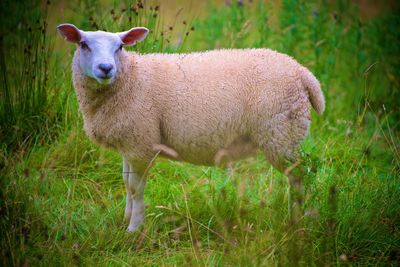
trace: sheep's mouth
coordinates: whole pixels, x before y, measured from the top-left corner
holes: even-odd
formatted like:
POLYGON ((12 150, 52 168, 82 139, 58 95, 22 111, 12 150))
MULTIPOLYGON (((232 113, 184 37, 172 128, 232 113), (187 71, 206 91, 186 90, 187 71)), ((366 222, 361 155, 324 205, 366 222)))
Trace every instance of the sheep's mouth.
POLYGON ((106 77, 104 78, 100 77, 96 77, 96 79, 98 82, 99 83, 104 85, 111 84, 113 82, 114 78, 115 77, 109 76, 111 77, 106 77))

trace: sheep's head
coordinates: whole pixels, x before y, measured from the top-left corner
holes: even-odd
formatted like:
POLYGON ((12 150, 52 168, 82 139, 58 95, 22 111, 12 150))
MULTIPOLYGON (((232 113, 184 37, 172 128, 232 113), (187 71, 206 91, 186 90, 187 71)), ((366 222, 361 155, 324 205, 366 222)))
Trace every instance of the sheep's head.
POLYGON ((128 46, 133 45, 137 42, 143 40, 147 35, 149 31, 143 27, 139 27, 133 28, 128 31, 117 33, 112 33, 101 31, 92 32, 88 31, 83 31, 71 24, 60 24, 57 28, 60 34, 68 41, 79 45, 79 62, 81 70, 85 75, 95 79, 101 84, 109 84, 113 82, 118 71, 119 67, 119 59, 121 51, 124 45, 128 46))

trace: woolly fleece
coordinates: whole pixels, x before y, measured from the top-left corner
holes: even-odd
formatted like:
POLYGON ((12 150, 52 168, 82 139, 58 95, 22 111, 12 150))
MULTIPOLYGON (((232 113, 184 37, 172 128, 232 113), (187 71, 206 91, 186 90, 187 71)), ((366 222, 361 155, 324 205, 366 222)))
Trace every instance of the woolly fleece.
POLYGON ((196 164, 211 165, 234 160, 251 155, 258 148, 262 149, 270 163, 282 171, 284 161, 296 159, 298 147, 307 134, 310 123, 310 101, 317 113, 323 113, 325 106, 324 98, 318 80, 304 67, 288 56, 268 49, 232 49, 184 54, 139 54, 123 50, 119 56, 121 66, 115 81, 109 85, 102 85, 82 74, 79 68, 79 48, 75 53, 73 64, 73 80, 83 117, 86 132, 91 139, 104 147, 112 148, 118 151, 138 169, 146 169, 159 150, 167 156, 171 153, 159 147, 170 148, 175 158, 196 164))

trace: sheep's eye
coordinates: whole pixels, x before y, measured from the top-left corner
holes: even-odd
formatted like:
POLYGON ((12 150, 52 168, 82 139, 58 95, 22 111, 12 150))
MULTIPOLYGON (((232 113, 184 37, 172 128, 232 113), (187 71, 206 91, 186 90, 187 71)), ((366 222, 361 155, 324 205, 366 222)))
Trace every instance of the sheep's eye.
POLYGON ((80 44, 81 48, 85 50, 89 50, 90 52, 90 49, 86 42, 81 42, 80 44))
POLYGON ((115 53, 120 52, 122 50, 123 46, 123 45, 122 43, 116 51, 115 49, 115 53))

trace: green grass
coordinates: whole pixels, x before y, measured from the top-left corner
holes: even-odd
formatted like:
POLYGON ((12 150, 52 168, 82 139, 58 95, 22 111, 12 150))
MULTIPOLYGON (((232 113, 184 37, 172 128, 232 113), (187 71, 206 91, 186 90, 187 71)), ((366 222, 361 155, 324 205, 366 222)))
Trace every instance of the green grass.
MULTIPOLYGON (((282 266, 299 264, 303 266, 348 265, 397 265, 400 260, 400 204, 399 79, 400 75, 399 14, 395 9, 366 20, 361 20, 356 6, 344 1, 333 3, 288 0, 266 4, 256 1, 230 5, 209 3, 203 15, 184 22, 180 14, 170 22, 162 17, 163 5, 156 11, 154 5, 143 8, 121 10, 130 1, 117 1, 112 5, 89 0, 66 4, 65 21, 56 17, 57 4, 49 7, 48 18, 44 17, 45 6, 18 11, 11 3, 6 3, 14 13, 3 12, 2 34, 12 31, 21 17, 25 18, 26 25, 2 40, 3 61, 2 80, 5 90, 1 94, 1 185, 0 195, 1 265, 98 265, 193 266, 282 266), (53 29, 60 22, 71 22, 85 29, 126 30, 131 25, 145 25, 153 31, 146 42, 133 49, 145 52, 160 51, 164 52, 189 51, 236 47, 269 47, 293 56, 315 73, 320 80, 327 100, 327 108, 322 117, 313 114, 311 132, 302 147, 304 165, 307 170, 304 182, 306 191, 302 217, 298 225, 291 225, 289 207, 291 197, 287 178, 272 168, 262 155, 236 163, 232 170, 198 166, 158 158, 150 171, 145 192, 146 225, 136 233, 128 235, 123 218, 125 195, 121 174, 122 160, 116 152, 104 150, 89 141, 82 129, 82 120, 71 83, 70 64, 73 49, 62 42, 53 29), (37 18, 49 23, 45 40, 38 38, 33 41, 41 49, 42 41, 47 51, 28 65, 22 55, 28 36, 24 35, 37 18), (38 73, 33 84, 20 81, 26 71, 38 73)), ((193 12, 185 7, 181 13, 193 12)))

